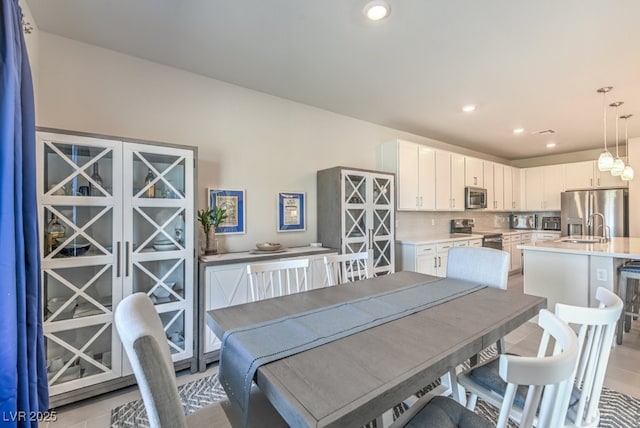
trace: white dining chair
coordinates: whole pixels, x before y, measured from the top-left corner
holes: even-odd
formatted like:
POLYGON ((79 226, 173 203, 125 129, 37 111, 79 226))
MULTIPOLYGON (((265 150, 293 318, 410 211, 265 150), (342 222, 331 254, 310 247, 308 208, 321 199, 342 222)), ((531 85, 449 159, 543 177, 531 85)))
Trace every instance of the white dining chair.
POLYGON ((539 312, 538 323, 544 331, 537 357, 528 357, 503 354, 499 356, 499 374, 504 387, 503 394, 494 396, 494 402, 499 403, 499 417, 496 425, 463 406, 451 398, 429 394, 422 397, 392 424, 391 428, 410 427, 429 427, 436 426, 441 428, 452 427, 466 428, 477 427, 506 427, 509 418, 516 414, 520 427, 527 428, 532 427, 535 419, 537 427, 560 427, 567 410, 558 403, 564 403, 564 398, 571 394, 572 377, 578 356, 579 346, 577 336, 569 325, 546 309, 539 312), (552 338, 554 343, 552 354, 547 355, 547 348, 552 338), (520 391, 524 391, 524 401, 520 402, 520 391))
POLYGON ((368 252, 363 252, 359 253, 355 253, 336 255, 329 255, 324 257, 324 262, 327 276, 328 286, 346 283, 369 278, 368 261, 368 252))
MULTIPOLYGON (((566 427, 597 427, 599 422, 598 405, 618 320, 623 310, 623 301, 614 293, 600 286, 596 291, 596 298, 599 302, 599 307, 582 307, 556 303, 555 312, 557 317, 569 324, 577 331, 579 354, 572 378, 573 392, 563 397, 563 402, 559 404, 561 408, 566 409, 566 427)), ((468 390, 471 394, 467 402, 467 408, 474 409, 478 397, 496 406, 499 402, 495 386, 499 381, 495 359, 458 376, 458 383, 468 390)))
POLYGON ((281 261, 251 264, 247 265, 247 272, 249 279, 251 291, 251 301, 256 301, 309 290, 308 279, 308 275, 309 259, 294 259, 281 261))
MULTIPOLYGON (((228 400, 223 400, 204 407, 190 414, 185 416, 177 387, 175 374, 167 340, 161 320, 150 298, 144 293, 136 293, 126 297, 116 306, 114 323, 132 367, 143 401, 149 423, 151 428, 233 427, 242 426, 242 417, 239 410, 235 409, 228 400)), ((255 385, 251 392, 248 427, 284 427, 288 426, 255 385)))

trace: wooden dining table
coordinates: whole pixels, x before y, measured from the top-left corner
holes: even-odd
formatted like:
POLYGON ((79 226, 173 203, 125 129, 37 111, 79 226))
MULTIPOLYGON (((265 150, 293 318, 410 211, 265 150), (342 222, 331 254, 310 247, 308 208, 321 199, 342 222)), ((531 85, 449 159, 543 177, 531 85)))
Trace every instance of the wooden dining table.
MULTIPOLYGON (((539 310, 546 307, 546 298, 488 287, 395 320, 264 365, 258 369, 254 381, 291 427, 361 427, 413 394, 538 314, 539 310)), ((230 307, 207 311, 207 324, 220 339, 227 331, 282 317, 377 294, 431 280, 432 276, 406 271, 364 280, 230 307)))

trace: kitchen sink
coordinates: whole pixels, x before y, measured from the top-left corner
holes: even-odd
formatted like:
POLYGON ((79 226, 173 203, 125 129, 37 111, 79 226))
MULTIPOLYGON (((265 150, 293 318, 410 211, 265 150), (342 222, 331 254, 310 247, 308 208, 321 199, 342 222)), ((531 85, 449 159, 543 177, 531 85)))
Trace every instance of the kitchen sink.
POLYGON ((605 243, 607 242, 606 238, 598 237, 566 237, 568 238, 563 238, 559 240, 559 242, 578 243, 605 243))

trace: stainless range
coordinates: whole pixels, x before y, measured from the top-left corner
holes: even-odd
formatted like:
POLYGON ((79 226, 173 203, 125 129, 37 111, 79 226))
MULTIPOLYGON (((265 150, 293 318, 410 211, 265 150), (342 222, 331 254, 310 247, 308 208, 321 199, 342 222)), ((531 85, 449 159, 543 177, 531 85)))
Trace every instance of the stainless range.
POLYGON ((492 231, 477 231, 473 229, 475 226, 475 220, 471 218, 469 219, 451 219, 451 233, 472 234, 470 233, 481 235, 483 236, 483 247, 494 248, 494 249, 503 250, 503 233, 492 231))

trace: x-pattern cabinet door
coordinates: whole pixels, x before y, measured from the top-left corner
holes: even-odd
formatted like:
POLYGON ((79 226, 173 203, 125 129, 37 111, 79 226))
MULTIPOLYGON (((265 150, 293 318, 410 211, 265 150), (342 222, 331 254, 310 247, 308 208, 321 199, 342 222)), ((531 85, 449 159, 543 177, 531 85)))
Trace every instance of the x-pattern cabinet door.
POLYGON ((392 175, 350 170, 342 170, 342 246, 341 250, 343 254, 363 252, 368 250, 370 267, 374 275, 379 275, 393 272, 394 260, 394 246, 393 237, 395 224, 393 198, 394 183, 392 175))
MULTIPOLYGON (((125 185, 123 193, 124 231, 123 243, 125 258, 123 281, 123 295, 141 292, 146 293, 154 303, 162 321, 173 360, 177 361, 192 357, 194 348, 193 307, 194 238, 193 227, 184 227, 194 223, 193 202, 193 178, 194 158, 191 150, 141 144, 127 144, 123 150, 124 166, 123 172, 125 185)), ((125 375, 132 372, 127 360, 124 368, 125 375)))
POLYGON ((122 296, 120 277, 121 271, 119 248, 116 244, 122 235, 120 206, 122 186, 121 175, 116 169, 122 158, 121 142, 116 141, 39 132, 37 137, 38 163, 39 226, 42 236, 40 243, 42 286, 43 327, 50 395, 54 395, 115 378, 121 377, 121 346, 113 326, 113 309, 122 296))

